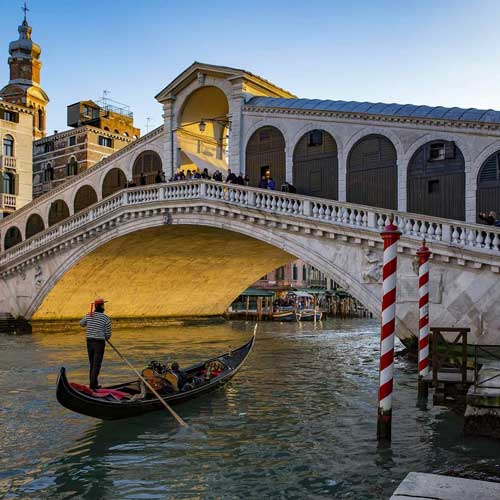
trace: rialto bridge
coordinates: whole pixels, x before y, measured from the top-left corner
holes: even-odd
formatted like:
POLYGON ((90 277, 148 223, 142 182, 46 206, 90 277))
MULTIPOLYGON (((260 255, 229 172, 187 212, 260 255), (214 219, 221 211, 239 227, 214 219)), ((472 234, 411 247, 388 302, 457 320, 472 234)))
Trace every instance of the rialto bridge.
POLYGON ((0 280, 0 311, 28 319, 79 318, 95 295, 107 296, 113 317, 162 316, 198 316, 218 314, 245 288, 272 269, 300 257, 336 281, 377 315, 380 301, 381 229, 392 213, 403 234, 399 246, 398 333, 402 338, 417 333, 417 281, 414 255, 425 236, 431 249, 431 324, 471 327, 474 341, 487 344, 500 342, 500 229, 475 223, 478 210, 499 210, 500 190, 497 153, 500 149, 500 118, 496 112, 402 106, 388 110, 387 105, 299 99, 261 78, 241 70, 195 63, 156 96, 164 110, 164 125, 30 203, 0 223, 0 280), (155 184, 124 189, 125 183, 144 172, 149 180, 161 168, 169 178, 178 170, 227 169, 248 174, 254 186, 261 176, 273 175, 278 186, 286 179, 297 187, 298 195, 200 180, 155 184))

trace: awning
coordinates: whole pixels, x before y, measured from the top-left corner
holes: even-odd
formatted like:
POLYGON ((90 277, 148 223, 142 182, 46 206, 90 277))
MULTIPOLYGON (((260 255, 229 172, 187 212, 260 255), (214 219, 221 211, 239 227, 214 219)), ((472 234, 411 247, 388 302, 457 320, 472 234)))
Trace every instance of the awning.
POLYGON ((184 150, 182 148, 181 152, 187 156, 191 162, 195 164, 200 171, 202 171, 206 168, 211 175, 216 171, 214 170, 219 170, 225 175, 227 171, 228 167, 227 163, 223 160, 197 154, 193 152, 184 150))
POLYGON ((303 291, 292 291, 288 293, 296 296, 297 297, 309 298, 313 298, 313 295, 303 291))
POLYGON ((273 291, 253 288, 249 288, 239 295, 244 296, 265 297, 275 296, 273 291))

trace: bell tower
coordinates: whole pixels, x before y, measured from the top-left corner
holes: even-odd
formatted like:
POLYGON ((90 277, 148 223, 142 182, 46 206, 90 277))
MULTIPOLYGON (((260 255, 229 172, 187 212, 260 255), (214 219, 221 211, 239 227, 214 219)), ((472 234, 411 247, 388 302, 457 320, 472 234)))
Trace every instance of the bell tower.
POLYGON ((36 111, 33 118, 33 136, 34 140, 44 137, 46 132, 46 106, 49 102, 49 98, 40 85, 40 74, 42 64, 40 60, 41 49, 39 45, 33 42, 31 38, 32 29, 27 20, 25 13, 29 10, 24 3, 24 18, 22 23, 18 28, 19 38, 9 44, 9 53, 10 81, 0 92, 0 96, 3 100, 31 108, 36 111))

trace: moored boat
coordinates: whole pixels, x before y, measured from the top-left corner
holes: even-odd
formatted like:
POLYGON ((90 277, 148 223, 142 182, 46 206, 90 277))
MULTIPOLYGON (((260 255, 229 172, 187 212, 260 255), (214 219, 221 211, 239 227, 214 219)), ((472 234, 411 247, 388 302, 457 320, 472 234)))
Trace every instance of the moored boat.
MULTIPOLYGON (((62 367, 58 378, 56 396, 61 405, 75 412, 103 420, 111 420, 127 418, 158 410, 165 409, 162 404, 152 393, 141 397, 141 383, 137 380, 111 386, 105 388, 111 394, 108 399, 90 394, 86 391, 79 390, 81 386, 69 382, 65 368, 62 367), (126 395, 121 399, 114 399, 113 394, 126 395)), ((162 395, 163 399, 171 406, 193 399, 210 392, 224 385, 231 380, 244 363, 251 351, 255 342, 255 335, 246 343, 237 349, 188 367, 184 371, 187 377, 199 377, 212 362, 219 362, 223 369, 216 375, 198 385, 183 391, 162 395)))
POLYGON ((320 321, 322 318, 322 313, 320 310, 316 309, 303 309, 297 311, 297 315, 298 321, 320 321))
POLYGON ((274 311, 272 315, 272 319, 275 321, 281 321, 286 322, 293 321, 297 321, 297 318, 296 311, 294 307, 280 307, 275 311, 274 311))

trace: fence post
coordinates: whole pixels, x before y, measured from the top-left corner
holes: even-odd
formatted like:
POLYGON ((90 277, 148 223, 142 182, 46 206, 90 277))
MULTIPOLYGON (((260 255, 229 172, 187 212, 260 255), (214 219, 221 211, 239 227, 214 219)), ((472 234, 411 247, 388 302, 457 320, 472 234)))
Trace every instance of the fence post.
POLYGON ((382 311, 379 379, 379 393, 377 435, 378 440, 391 440, 393 376, 396 299, 397 267, 397 243, 400 238, 401 233, 393 223, 393 216, 391 215, 389 223, 384 229, 381 234, 384 243, 383 264, 382 303, 381 307, 382 311))
POLYGON ((428 385, 424 378, 429 374, 429 280, 429 261, 430 251, 426 246, 426 242, 424 238, 421 248, 417 252, 419 267, 419 275, 418 279, 419 293, 419 327, 418 350, 418 400, 426 400, 428 396, 428 385))

